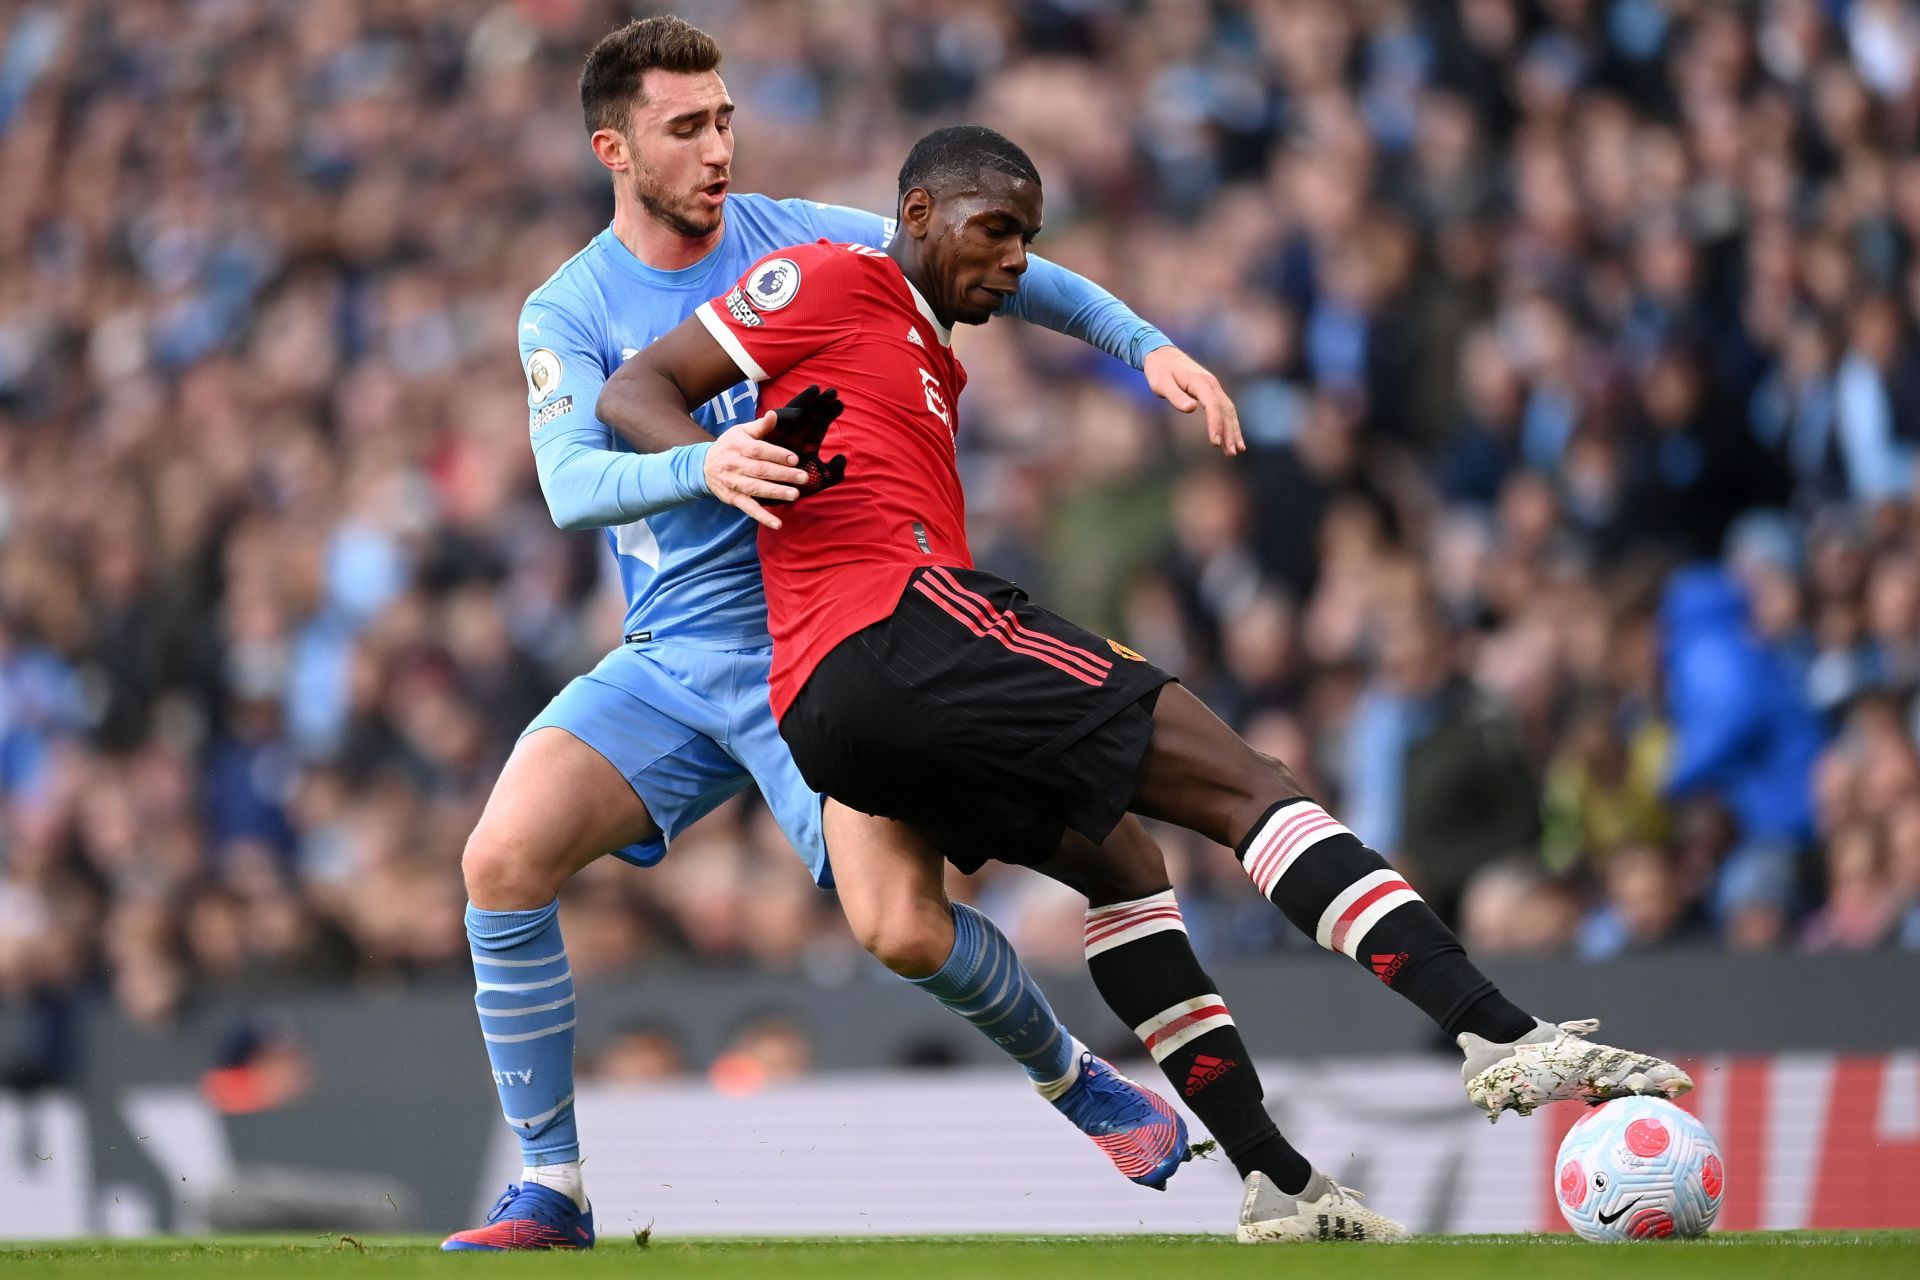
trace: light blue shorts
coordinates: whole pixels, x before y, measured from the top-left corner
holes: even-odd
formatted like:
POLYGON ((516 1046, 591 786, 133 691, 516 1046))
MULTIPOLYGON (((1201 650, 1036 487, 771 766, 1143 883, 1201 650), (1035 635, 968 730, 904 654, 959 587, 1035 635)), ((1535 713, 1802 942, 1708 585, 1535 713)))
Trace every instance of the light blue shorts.
POLYGON ((673 837, 752 783, 757 785, 782 830, 819 884, 831 883, 821 827, 821 797, 808 788, 777 729, 768 694, 771 647, 725 652, 652 641, 615 648, 590 672, 571 681, 526 728, 560 727, 599 752, 626 778, 663 831, 665 837, 620 849, 616 856, 642 867, 659 863, 673 837))

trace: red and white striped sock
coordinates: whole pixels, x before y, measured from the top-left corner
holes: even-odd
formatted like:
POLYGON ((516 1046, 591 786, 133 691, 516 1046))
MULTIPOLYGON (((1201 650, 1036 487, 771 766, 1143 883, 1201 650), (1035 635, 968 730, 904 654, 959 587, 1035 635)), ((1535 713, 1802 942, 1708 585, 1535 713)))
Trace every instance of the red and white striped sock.
POLYGON ((1159 893, 1140 899, 1089 909, 1085 922, 1085 948, 1088 959, 1156 933, 1169 932, 1187 933, 1174 891, 1170 888, 1159 893))
POLYGON ((1265 1108, 1258 1074, 1226 1004, 1194 954, 1174 892, 1170 888, 1144 898, 1092 908, 1086 916, 1085 940, 1089 969, 1108 1007, 1134 1030, 1169 1081, 1234 1162, 1242 1176, 1260 1170, 1289 1191, 1303 1186, 1312 1173, 1309 1163, 1284 1140, 1265 1108))
POLYGON ((1326 949, 1348 955, 1423 1010, 1451 1036, 1468 1030, 1503 1043, 1531 1030, 1535 1021, 1505 998, 1469 960, 1458 940, 1399 872, 1311 799, 1297 797, 1274 804, 1236 846, 1236 854, 1255 885, 1296 927, 1326 949))

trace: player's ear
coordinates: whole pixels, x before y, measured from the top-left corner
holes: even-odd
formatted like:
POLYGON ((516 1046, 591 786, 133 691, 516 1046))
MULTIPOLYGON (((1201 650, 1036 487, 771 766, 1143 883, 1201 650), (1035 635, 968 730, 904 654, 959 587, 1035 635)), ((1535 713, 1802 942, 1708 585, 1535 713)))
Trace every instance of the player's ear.
POLYGON ((617 130, 604 128, 595 131, 590 138, 590 145, 598 161, 606 168, 614 172, 622 172, 630 167, 630 154, 626 138, 617 130))
POLYGON ((899 219, 900 226, 916 238, 924 238, 928 231, 933 209, 933 197, 923 188, 915 187, 909 189, 902 198, 899 219))

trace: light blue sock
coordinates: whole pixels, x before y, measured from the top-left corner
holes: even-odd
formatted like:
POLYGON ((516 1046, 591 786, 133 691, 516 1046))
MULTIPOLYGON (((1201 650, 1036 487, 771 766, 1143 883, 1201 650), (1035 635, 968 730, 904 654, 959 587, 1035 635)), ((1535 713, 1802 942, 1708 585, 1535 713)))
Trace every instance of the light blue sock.
POLYGON ((940 970, 924 978, 908 979, 972 1024, 1020 1064, 1036 1082, 1045 1085, 1062 1083, 1074 1068, 1075 1041, 1054 1014, 1041 991, 1024 968, 1008 940, 987 917, 967 905, 951 904, 955 933, 954 947, 940 970))
POLYGON ((465 921, 476 978, 475 1002, 504 1115, 520 1142, 526 1167, 579 1161, 580 1156, 574 1109, 575 992, 557 916, 558 900, 534 911, 496 912, 467 906, 465 921))

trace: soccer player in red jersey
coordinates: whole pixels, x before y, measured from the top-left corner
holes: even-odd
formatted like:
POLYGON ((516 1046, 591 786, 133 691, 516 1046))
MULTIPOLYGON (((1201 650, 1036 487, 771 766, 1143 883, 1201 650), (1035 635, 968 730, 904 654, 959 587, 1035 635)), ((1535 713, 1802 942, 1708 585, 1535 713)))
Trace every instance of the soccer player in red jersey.
MULTIPOLYGON (((1585 1041, 1595 1023, 1547 1024, 1501 995, 1409 883, 1302 792, 1286 766, 1252 749, 1166 672, 1035 604, 1015 585, 972 568, 954 452, 955 410, 965 375, 949 348, 953 324, 986 322, 1022 272, 1043 211, 1040 177, 1021 150, 992 131, 966 125, 928 135, 901 169, 900 231, 885 252, 821 244, 779 251, 616 374, 623 419, 668 422, 743 374, 762 384, 762 403, 781 403, 811 383, 837 389, 845 406, 811 461, 821 478, 761 531, 761 549, 775 649, 771 696, 780 727, 808 784, 834 798, 826 826, 839 880, 894 873, 997 838, 1004 861, 1045 862, 1069 833, 1105 842, 1130 811, 1176 823, 1232 847, 1263 895, 1320 945, 1354 958, 1460 1042, 1469 1097, 1492 1115, 1557 1100, 1684 1092, 1691 1082, 1671 1063, 1585 1041), (884 818, 910 825, 914 835, 888 838, 884 818), (842 867, 842 843, 873 854, 842 867)), ((1243 1239, 1405 1234, 1318 1172, 1290 1178, 1249 1174, 1240 1230, 1243 1239)))

